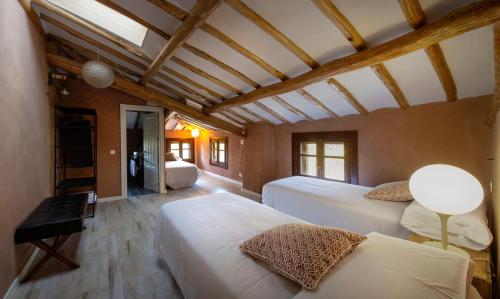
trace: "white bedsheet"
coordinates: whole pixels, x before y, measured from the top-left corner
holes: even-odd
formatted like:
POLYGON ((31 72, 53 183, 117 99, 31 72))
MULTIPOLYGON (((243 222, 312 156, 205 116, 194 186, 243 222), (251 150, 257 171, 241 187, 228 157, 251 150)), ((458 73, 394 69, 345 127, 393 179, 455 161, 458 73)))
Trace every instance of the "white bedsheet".
POLYGON ((410 232, 400 224, 401 218, 408 203, 404 202, 391 202, 367 199, 362 196, 373 188, 298 176, 294 176, 267 183, 263 188, 263 204, 276 209, 284 213, 315 224, 342 228, 364 234, 371 232, 376 232, 400 238, 407 238, 410 232))
POLYGON ((197 166, 191 163, 183 161, 165 161, 165 181, 168 186, 174 189, 189 187, 193 185, 197 180, 199 176, 199 170, 197 166))
POLYGON ((465 298, 468 264, 468 260, 462 256, 419 244, 374 233, 368 234, 368 240, 364 242, 351 254, 341 261, 331 273, 327 275, 317 290, 313 292, 301 289, 289 280, 271 271, 264 265, 241 253, 238 247, 245 240, 276 225, 302 221, 237 195, 226 193, 218 193, 210 195, 176 201, 164 204, 157 218, 154 244, 156 252, 167 264, 186 299, 202 299, 246 298, 250 299, 271 298, 293 298, 298 299, 321 298, 357 299, 366 298, 382 299, 403 298, 465 298))

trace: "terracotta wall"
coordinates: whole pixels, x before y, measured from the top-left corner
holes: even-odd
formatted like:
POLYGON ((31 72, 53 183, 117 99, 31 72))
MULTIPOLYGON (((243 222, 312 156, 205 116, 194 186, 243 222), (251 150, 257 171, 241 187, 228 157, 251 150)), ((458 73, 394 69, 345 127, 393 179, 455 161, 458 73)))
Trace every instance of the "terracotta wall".
MULTIPOLYGON (((492 157, 494 158, 492 165, 493 185, 492 201, 493 211, 493 215, 492 219, 494 220, 493 226, 494 230, 494 235, 496 250, 497 262, 500 255, 500 242, 499 238, 500 228, 500 110, 496 116, 496 121, 495 126, 493 132, 493 153, 492 157)), ((498 267, 498 261, 497 263, 497 293, 500 293, 500 267, 498 267)))
MULTIPOLYGON (((199 168, 225 177, 241 181, 238 173, 242 173, 241 160, 244 145, 240 143, 244 138, 228 133, 221 131, 217 131, 200 131, 200 136, 195 139, 196 163, 199 168), (210 165, 209 160, 210 156, 209 147, 209 137, 228 137, 229 158, 228 159, 229 164, 227 169, 210 165)), ((192 138, 189 130, 183 131, 165 130, 165 138, 192 138)))
POLYGON ((0 298, 4 295, 33 249, 30 245, 15 246, 13 239, 15 229, 39 203, 44 198, 51 195, 51 151, 50 147, 52 110, 50 98, 54 97, 55 93, 48 93, 47 76, 48 69, 46 64, 43 39, 34 28, 17 1, 0 1, 0 62, 2 74, 0 76, 0 135, 2 139, 0 143, 0 180, 2 188, 0 195, 0 250, 0 298))
POLYGON ((347 130, 358 130, 359 185, 373 186, 384 182, 407 179, 415 170, 424 165, 434 163, 448 163, 464 168, 479 178, 487 189, 489 175, 488 164, 490 149, 490 129, 486 123, 492 96, 485 96, 479 98, 464 100, 453 103, 440 103, 416 106, 406 110, 382 110, 373 112, 366 116, 348 116, 337 120, 329 119, 313 122, 302 122, 290 125, 282 125, 271 128, 260 125, 249 126, 245 150, 243 187, 260 193, 263 184, 273 179, 286 177, 292 175, 291 156, 291 132, 305 132, 347 130), (264 161, 261 165, 255 161, 264 161))
POLYGON ((96 89, 89 86, 82 80, 71 80, 67 83, 71 95, 65 96, 61 96, 58 105, 76 107, 96 109, 98 122, 97 127, 97 194, 100 198, 117 196, 121 196, 121 174, 120 109, 120 104, 145 105, 145 101, 122 92, 111 88, 103 89, 96 89), (116 150, 116 155, 110 155, 110 150, 116 150))

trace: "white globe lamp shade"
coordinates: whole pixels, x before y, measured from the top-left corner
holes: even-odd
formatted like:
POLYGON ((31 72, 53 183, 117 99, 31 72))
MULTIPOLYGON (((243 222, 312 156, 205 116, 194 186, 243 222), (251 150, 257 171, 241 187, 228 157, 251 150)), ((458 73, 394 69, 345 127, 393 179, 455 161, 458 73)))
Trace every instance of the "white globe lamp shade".
POLYGON ((200 131, 197 129, 193 129, 191 132, 192 137, 196 138, 197 137, 200 135, 200 131))
POLYGON ((97 60, 92 60, 85 63, 82 68, 81 74, 85 82, 91 86, 97 88, 101 89, 106 88, 112 85, 114 80, 114 73, 111 67, 105 63, 97 60))
POLYGON ((484 197, 484 191, 479 181, 472 175, 466 171, 454 166, 442 164, 432 164, 419 169, 411 176, 409 183, 410 191, 416 201, 426 208, 437 213, 447 215, 457 215, 469 213, 479 207, 484 197))

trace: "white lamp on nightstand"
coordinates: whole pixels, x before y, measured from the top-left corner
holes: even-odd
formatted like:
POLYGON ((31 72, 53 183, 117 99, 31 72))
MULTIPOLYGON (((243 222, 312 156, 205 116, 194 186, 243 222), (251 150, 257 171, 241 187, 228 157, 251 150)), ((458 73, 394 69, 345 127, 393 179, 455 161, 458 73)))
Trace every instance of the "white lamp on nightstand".
POLYGON ((450 216, 469 213, 478 208, 482 201, 484 196, 484 192, 482 187, 478 180, 471 174, 457 167, 443 164, 433 164, 418 169, 411 177, 409 183, 410 191, 416 201, 426 208, 438 214, 441 220, 441 242, 431 241, 423 243, 431 246, 438 247, 464 255, 469 257, 469 254, 457 247, 448 244, 448 231, 447 224, 450 216))

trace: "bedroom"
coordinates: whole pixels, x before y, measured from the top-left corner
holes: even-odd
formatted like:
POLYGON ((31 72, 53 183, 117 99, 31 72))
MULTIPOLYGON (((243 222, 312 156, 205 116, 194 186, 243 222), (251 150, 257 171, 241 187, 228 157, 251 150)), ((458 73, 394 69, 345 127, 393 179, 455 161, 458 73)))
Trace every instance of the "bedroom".
POLYGON ((0 294, 6 298, 367 298, 497 298, 499 292, 497 259, 500 206, 498 187, 500 133, 498 120, 500 61, 500 5, 499 1, 445 0, 355 1, 333 0, 203 0, 124 0, 9 0, 0 2, 1 121, 0 176, 5 191, 0 196, 0 251, 0 294), (135 151, 154 178, 155 193, 128 196, 130 160, 127 148, 127 111, 146 111, 158 116, 149 126, 158 138, 135 151), (300 271, 296 276, 289 272, 322 264, 304 262, 304 252, 285 248, 309 248, 327 255, 329 265, 300 271), (401 272, 424 277, 438 289, 407 279, 401 272), (263 256, 280 249, 293 264, 263 256), (280 239, 298 244, 273 243, 277 233, 280 239), (466 251, 466 256, 450 251, 456 247, 466 251), (309 242, 292 235, 308 234, 309 242), (323 247, 309 240, 324 240, 323 247), (372 278, 374 270, 384 282, 372 278))

